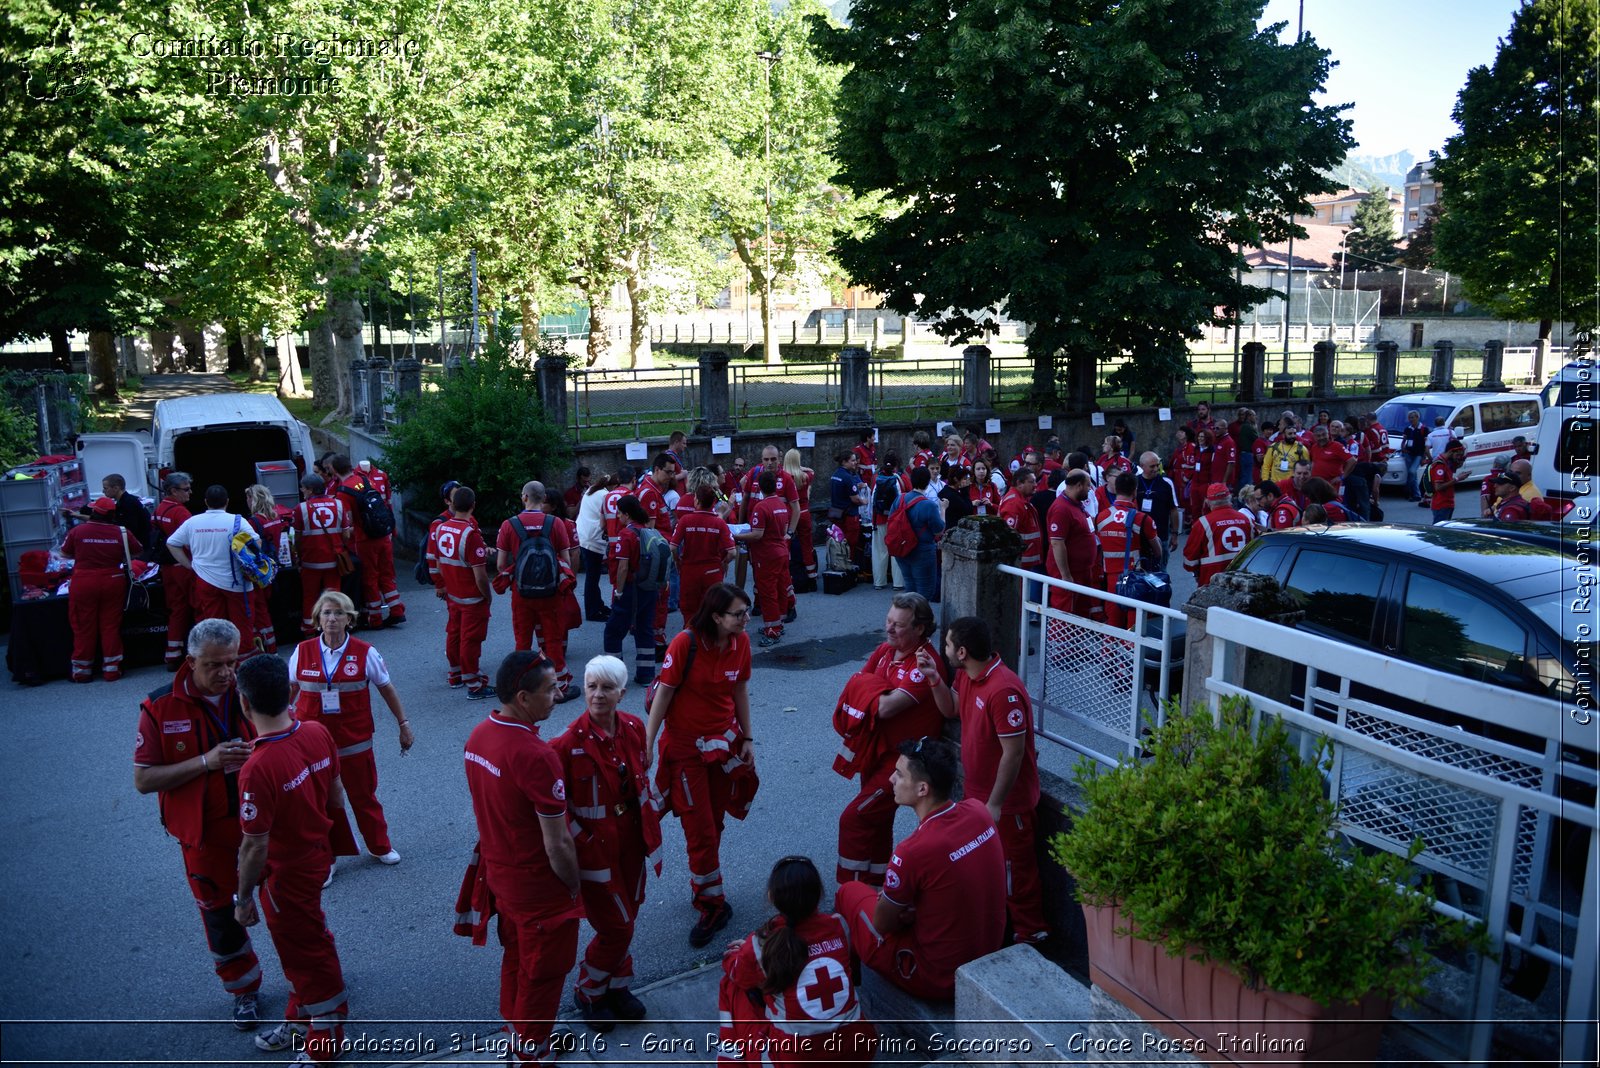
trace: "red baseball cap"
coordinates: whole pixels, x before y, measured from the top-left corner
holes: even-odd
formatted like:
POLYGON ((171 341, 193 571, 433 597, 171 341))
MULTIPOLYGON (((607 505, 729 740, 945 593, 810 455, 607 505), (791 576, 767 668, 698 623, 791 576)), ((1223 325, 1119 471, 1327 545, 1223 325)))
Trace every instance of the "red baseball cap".
POLYGON ((1231 494, 1227 486, 1221 483, 1212 483, 1208 488, 1205 499, 1207 503, 1226 503, 1231 501, 1231 494))
POLYGON ((91 505, 91 510, 94 515, 109 515, 114 514, 116 507, 116 502, 110 497, 102 496, 95 499, 91 505))

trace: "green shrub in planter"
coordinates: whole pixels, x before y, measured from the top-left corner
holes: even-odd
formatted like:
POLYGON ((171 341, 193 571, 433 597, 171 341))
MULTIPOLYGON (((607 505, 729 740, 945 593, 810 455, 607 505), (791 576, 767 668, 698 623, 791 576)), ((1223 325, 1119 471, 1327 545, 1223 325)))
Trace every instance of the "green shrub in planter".
POLYGON ((1429 942, 1482 946, 1469 927, 1432 911, 1433 894, 1404 857, 1344 849, 1334 837, 1335 805, 1326 798, 1322 775, 1331 760, 1331 745, 1324 738, 1311 761, 1300 759, 1280 721, 1271 718, 1253 733, 1248 703, 1225 700, 1218 725, 1205 709, 1185 714, 1173 704, 1166 723, 1147 739, 1148 762, 1124 762, 1111 772, 1085 761, 1077 771, 1088 809, 1051 842, 1051 854, 1073 874, 1081 902, 1120 907, 1145 937, 1175 956, 1189 950, 1224 963, 1249 984, 1302 995, 1325 1005, 1380 993, 1402 1002, 1415 1000, 1435 962, 1427 949, 1429 942))

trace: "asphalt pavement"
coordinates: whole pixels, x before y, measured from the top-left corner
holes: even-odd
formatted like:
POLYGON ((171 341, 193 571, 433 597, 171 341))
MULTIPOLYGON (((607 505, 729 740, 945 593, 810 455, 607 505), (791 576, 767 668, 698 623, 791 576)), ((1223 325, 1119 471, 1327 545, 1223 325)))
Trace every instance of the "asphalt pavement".
MULTIPOLYGON (((6 848, 0 884, 7 906, 0 915, 0 1002, 4 1025, 4 1059, 82 1064, 271 1063, 227 1019, 231 1003, 213 974, 197 911, 185 887, 178 845, 159 826, 156 798, 133 791, 131 760, 138 702, 171 678, 161 667, 145 667, 112 684, 8 686, 4 707, 12 742, 0 752, 0 828, 6 848)), ((401 571, 410 622, 366 636, 384 653, 418 738, 411 755, 401 757, 392 718, 378 709, 379 792, 402 863, 390 869, 367 857, 344 859, 324 899, 350 996, 350 1036, 390 1048, 352 1055, 350 1062, 393 1063, 411 1048, 442 1050, 497 1032, 498 946, 476 947, 451 933, 454 900, 475 834, 461 757, 464 740, 494 702, 472 702, 444 685, 444 606, 401 571)), ((863 585, 842 596, 804 595, 783 645, 756 652, 750 690, 761 789, 747 822, 729 821, 722 856, 727 894, 735 914, 727 938, 738 938, 765 920, 764 880, 774 860, 790 852, 808 853, 827 876, 834 865, 837 814, 855 789, 830 769, 837 739, 829 725, 834 702, 847 675, 878 644, 890 594, 863 585)), ((698 952, 685 939, 693 921, 682 835, 676 819, 665 821, 664 875, 651 880, 633 946, 640 987, 718 958, 723 939, 698 952)), ((282 1014, 287 987, 266 929, 254 929, 264 975, 261 1010, 267 1022, 282 1014)), ((497 597, 483 660, 490 671, 512 647, 509 604, 497 597)), ((568 655, 576 675, 601 648, 601 626, 587 623, 570 636, 568 655)), ((1428 513, 1391 494, 1385 501, 1392 522, 1425 523, 1428 513)), ((544 733, 554 737, 582 710, 578 700, 558 707, 544 733)), ((1194 583, 1174 561, 1175 604, 1186 602, 1194 583)), ((623 710, 643 715, 642 690, 627 693, 623 710)), ((912 828, 910 813, 901 813, 896 839, 912 828)))

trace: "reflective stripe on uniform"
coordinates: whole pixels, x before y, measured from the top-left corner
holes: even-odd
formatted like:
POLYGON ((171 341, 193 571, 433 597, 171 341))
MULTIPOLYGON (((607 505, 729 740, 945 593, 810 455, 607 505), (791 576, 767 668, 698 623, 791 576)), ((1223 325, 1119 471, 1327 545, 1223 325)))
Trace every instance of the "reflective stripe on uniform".
POLYGON ((608 868, 590 870, 580 869, 580 880, 584 881, 604 883, 609 882, 611 877, 611 870, 608 868))
POLYGON ((225 989, 231 992, 249 987, 260 980, 261 974, 259 963, 250 969, 247 973, 223 984, 225 989))
MULTIPOLYGON (((334 1012, 347 1001, 347 993, 341 989, 338 993, 327 999, 314 1003, 304 1004, 300 1007, 304 1013, 314 1019, 334 1012)), ((339 1012, 335 1018, 342 1019, 344 1014, 339 1012)))
POLYGON ((337 750, 339 757, 345 757, 369 751, 373 748, 373 741, 369 738, 368 740, 345 747, 342 747, 337 750))

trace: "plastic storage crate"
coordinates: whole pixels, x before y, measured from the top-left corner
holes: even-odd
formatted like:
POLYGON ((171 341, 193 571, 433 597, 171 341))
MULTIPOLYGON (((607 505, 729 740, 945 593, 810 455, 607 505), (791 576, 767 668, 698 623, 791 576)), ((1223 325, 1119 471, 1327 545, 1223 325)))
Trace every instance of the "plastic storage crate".
POLYGON ((48 510, 7 511, 0 520, 7 546, 23 542, 46 541, 57 544, 66 531, 65 518, 60 508, 48 510))
POLYGON ((276 503, 291 507, 300 504, 299 483, 300 473, 292 461, 281 461, 259 462, 255 464, 256 482, 266 487, 272 494, 276 503))
POLYGON ((54 511, 60 508, 61 492, 60 476, 53 466, 37 467, 13 469, 0 483, 0 515, 24 512, 54 511), (13 476, 19 472, 30 476, 19 480, 13 476), (35 471, 42 472, 34 476, 35 471))

